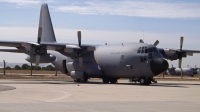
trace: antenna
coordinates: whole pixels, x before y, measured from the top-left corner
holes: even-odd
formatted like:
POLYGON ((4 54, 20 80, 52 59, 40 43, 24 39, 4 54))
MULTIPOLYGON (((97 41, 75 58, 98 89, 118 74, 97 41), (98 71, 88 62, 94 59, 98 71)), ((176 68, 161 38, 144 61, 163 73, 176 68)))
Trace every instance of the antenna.
POLYGON ((144 29, 143 31, 143 41, 144 39, 144 29))

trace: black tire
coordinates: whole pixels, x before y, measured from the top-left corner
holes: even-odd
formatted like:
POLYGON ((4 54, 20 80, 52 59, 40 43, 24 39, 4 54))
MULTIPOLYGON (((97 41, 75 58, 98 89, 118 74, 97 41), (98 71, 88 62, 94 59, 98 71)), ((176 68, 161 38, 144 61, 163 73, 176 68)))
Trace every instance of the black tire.
POLYGON ((115 78, 111 78, 110 81, 110 83, 114 84, 117 83, 117 79, 115 78))
POLYGON ((109 79, 107 78, 102 78, 103 83, 108 84, 109 83, 109 79))
POLYGON ((151 83, 152 79, 151 78, 147 78, 147 80, 146 85, 152 84, 151 83))
POLYGON ((84 78, 83 80, 82 78, 80 82, 85 83, 89 82, 88 81, 88 78, 84 78))
POLYGON ((147 83, 147 82, 146 78, 140 78, 140 85, 146 85, 147 83))
POLYGON ((78 83, 81 82, 81 79, 74 79, 74 82, 78 83))

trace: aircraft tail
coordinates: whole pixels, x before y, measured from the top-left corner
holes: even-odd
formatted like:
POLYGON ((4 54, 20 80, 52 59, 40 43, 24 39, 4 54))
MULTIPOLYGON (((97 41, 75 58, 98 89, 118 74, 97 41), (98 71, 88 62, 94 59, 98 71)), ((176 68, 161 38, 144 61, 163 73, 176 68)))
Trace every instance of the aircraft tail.
POLYGON ((44 4, 42 4, 40 12, 39 28, 38 29, 38 39, 37 41, 38 43, 43 42, 56 42, 56 40, 53 27, 52 24, 50 15, 49 11, 48 6, 45 2, 44 4))

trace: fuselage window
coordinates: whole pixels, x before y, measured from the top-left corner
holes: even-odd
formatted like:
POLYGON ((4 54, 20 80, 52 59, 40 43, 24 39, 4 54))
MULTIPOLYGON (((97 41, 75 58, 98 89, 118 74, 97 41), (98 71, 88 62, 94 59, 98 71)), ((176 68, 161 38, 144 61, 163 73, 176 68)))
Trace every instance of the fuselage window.
POLYGON ((124 59, 124 55, 121 55, 121 59, 124 59))

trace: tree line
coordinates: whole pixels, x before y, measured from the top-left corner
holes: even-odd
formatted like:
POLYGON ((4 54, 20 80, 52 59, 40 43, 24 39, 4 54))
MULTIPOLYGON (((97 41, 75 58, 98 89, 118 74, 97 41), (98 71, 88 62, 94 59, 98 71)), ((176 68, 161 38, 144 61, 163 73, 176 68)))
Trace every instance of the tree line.
MULTIPOLYGON (((27 65, 29 64, 24 64, 21 66, 17 65, 16 64, 14 68, 12 68, 8 66, 7 65, 6 69, 11 70, 11 69, 18 70, 31 70, 31 66, 27 65)), ((32 66, 32 70, 44 70, 55 71, 55 67, 51 66, 53 65, 49 65, 45 67, 36 66, 32 66)))

